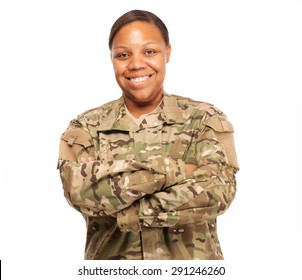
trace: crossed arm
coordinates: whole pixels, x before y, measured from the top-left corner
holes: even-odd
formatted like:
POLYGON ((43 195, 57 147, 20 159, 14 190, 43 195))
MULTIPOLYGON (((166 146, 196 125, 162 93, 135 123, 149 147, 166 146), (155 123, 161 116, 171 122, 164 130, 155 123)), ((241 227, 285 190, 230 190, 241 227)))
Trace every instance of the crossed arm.
MULTIPOLYGON (((110 215, 116 217, 119 226, 122 231, 136 231, 144 227, 165 227, 188 223, 202 223, 223 213, 229 206, 234 198, 236 190, 235 174, 238 168, 235 163, 229 161, 227 148, 214 129, 210 126, 205 129, 194 147, 197 157, 197 164, 186 164, 185 160, 159 156, 154 159, 141 162, 133 160, 94 160, 91 151, 84 152, 82 145, 70 147, 66 141, 61 141, 59 167, 65 195, 70 204, 76 209, 86 215, 97 216, 103 216, 110 215)), ((76 133, 88 133, 84 130, 77 129, 76 133)), ((218 132, 225 135, 230 132, 218 132)))

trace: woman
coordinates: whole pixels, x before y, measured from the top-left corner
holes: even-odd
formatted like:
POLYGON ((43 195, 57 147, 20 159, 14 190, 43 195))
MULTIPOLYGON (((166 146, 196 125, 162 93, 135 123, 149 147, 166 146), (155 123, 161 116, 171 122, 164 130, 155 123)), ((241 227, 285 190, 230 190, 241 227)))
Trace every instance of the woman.
POLYGON ((59 167, 65 196, 69 203, 84 216, 87 224, 87 238, 85 250, 85 259, 131 259, 135 260, 158 259, 223 259, 216 229, 216 217, 225 212, 234 198, 236 190, 235 174, 238 168, 233 140, 233 129, 231 124, 223 113, 212 105, 207 103, 194 101, 188 98, 167 94, 163 88, 166 66, 169 61, 171 52, 168 31, 164 23, 155 15, 147 11, 133 10, 121 16, 112 27, 109 39, 109 44, 116 80, 122 91, 122 96, 118 99, 84 113, 72 121, 61 137, 59 167))

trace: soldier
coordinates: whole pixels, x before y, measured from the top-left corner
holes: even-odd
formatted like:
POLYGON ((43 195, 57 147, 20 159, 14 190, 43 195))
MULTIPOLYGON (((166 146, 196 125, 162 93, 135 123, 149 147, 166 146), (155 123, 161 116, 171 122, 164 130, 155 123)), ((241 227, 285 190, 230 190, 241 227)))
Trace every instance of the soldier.
POLYGON ((216 218, 227 210, 234 198, 236 191, 235 173, 239 170, 233 139, 233 128, 223 112, 208 103, 166 93, 163 87, 165 77, 166 65, 169 61, 171 52, 168 31, 164 23, 155 15, 147 11, 133 10, 123 15, 113 24, 109 39, 109 46, 116 80, 122 91, 122 96, 118 99, 85 112, 72 121, 61 137, 59 153, 59 169, 65 196, 70 205, 82 214, 87 223, 87 239, 85 249, 85 259, 130 259, 134 260, 173 259, 223 259, 216 228, 216 218))

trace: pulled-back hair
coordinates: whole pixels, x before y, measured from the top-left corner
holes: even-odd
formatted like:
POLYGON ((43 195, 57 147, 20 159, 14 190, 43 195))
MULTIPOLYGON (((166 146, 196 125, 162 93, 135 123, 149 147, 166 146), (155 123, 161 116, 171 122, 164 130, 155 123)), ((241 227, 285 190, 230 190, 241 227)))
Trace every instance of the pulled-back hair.
POLYGON ((162 35, 164 41, 167 46, 169 43, 169 35, 168 30, 166 26, 160 18, 154 14, 148 11, 140 10, 132 10, 124 14, 116 20, 111 29, 109 37, 109 47, 111 50, 112 46, 113 40, 118 31, 124 26, 130 23, 137 21, 141 21, 149 23, 155 25, 160 31, 162 35))

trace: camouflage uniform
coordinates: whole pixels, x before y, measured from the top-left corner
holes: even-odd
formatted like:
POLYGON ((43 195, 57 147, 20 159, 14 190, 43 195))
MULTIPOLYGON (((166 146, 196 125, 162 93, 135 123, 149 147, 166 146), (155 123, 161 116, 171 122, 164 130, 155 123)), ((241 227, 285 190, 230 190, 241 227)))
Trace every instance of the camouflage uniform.
POLYGON ((235 173, 239 170, 233 140, 233 127, 224 114, 212 105, 207 103, 194 101, 190 99, 165 93, 162 102, 155 111, 145 117, 141 124, 136 124, 127 112, 122 97, 98 108, 87 111, 71 122, 68 128, 61 137, 59 161, 59 168, 65 196, 71 206, 82 213, 87 223, 87 239, 85 249, 85 259, 130 259, 134 260, 151 259, 223 259, 216 228, 216 217, 225 212, 233 200, 236 192, 235 173), (192 176, 186 177, 185 163, 198 165, 192 176), (81 163, 81 158, 90 158, 89 162, 81 163))

